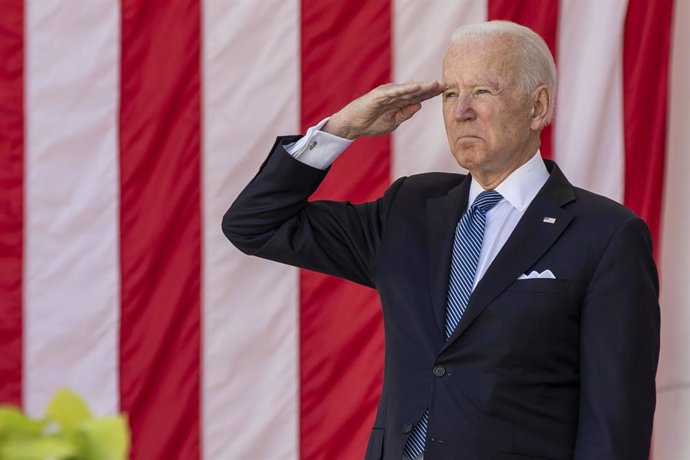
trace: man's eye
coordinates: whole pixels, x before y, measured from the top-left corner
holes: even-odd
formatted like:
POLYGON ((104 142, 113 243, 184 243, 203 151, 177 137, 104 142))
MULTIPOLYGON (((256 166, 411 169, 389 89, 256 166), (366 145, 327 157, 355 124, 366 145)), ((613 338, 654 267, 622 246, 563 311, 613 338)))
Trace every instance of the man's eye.
POLYGON ((476 95, 488 95, 492 93, 489 90, 485 89, 477 89, 475 92, 476 95))
POLYGON ((448 99, 452 98, 457 97, 457 93, 451 92, 447 92, 443 93, 443 99, 448 99))

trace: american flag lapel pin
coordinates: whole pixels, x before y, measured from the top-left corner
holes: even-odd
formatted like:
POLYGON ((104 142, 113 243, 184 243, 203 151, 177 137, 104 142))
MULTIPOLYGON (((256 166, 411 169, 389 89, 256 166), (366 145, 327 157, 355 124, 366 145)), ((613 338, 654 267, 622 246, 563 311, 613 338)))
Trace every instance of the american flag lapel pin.
POLYGON ((554 224, 556 223, 556 219, 552 217, 544 217, 543 222, 545 223, 554 224))

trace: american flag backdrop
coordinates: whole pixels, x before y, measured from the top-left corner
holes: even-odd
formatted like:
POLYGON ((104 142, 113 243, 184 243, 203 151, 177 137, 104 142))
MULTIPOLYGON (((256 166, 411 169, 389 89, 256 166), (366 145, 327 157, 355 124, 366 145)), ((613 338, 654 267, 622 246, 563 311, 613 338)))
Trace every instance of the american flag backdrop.
MULTIPOLYGON (((276 135, 301 132, 353 98, 384 82, 440 78, 440 63, 452 31, 460 25, 490 19, 508 19, 530 26, 546 39, 560 67, 555 122, 543 135, 542 154, 557 161, 571 182, 625 203, 646 220, 655 238, 662 285, 662 345, 653 454, 655 460, 690 460, 690 107, 690 1, 679 0, 0 0, 0 402, 20 404, 32 415, 41 414, 50 396, 61 386, 80 392, 98 414, 127 412, 133 433, 132 459, 361 459, 382 384, 383 338, 376 292, 350 283, 242 255, 225 240, 220 229, 221 216, 264 159, 276 135)), ((446 144, 438 98, 391 136, 359 140, 338 161, 317 194, 319 198, 369 200, 379 196, 395 177, 430 170, 459 171, 446 144)))

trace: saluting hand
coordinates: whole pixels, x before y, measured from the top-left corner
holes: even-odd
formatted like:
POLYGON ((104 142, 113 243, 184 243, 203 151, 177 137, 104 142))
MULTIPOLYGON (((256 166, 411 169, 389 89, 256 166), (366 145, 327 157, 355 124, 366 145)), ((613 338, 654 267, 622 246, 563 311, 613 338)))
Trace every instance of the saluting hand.
POLYGON ((387 84, 378 87, 350 103, 333 115, 321 130, 337 136, 349 139, 354 139, 361 136, 373 136, 387 134, 396 129, 399 125, 413 116, 421 107, 421 102, 425 100, 436 96, 446 90, 446 84, 438 81, 412 82, 400 84, 387 84))

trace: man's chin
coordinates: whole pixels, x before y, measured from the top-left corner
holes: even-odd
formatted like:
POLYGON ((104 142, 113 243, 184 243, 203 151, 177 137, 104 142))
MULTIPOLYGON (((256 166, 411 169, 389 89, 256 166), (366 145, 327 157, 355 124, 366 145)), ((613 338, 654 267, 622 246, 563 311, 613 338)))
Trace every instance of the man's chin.
POLYGON ((463 149, 463 150, 452 152, 455 158, 458 165, 467 170, 470 171, 478 167, 482 163, 481 159, 483 158, 483 153, 474 149, 463 149))

